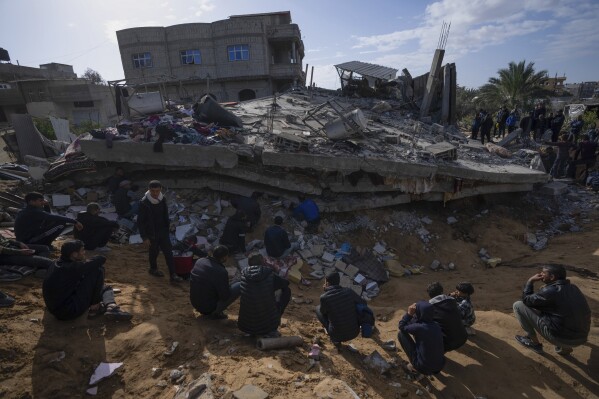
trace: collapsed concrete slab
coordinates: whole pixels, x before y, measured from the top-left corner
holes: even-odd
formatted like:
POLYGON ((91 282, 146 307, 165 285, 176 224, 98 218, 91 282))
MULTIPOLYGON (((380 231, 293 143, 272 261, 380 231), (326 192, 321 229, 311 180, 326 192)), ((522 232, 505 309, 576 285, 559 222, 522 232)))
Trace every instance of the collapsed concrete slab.
POLYGON ((311 98, 300 93, 280 95, 275 101, 271 98, 243 102, 229 110, 243 121, 243 128, 232 128, 209 145, 163 143, 163 152, 154 152, 152 142, 114 141, 112 148, 107 148, 104 141, 86 137, 81 140, 81 149, 89 157, 97 161, 118 163, 130 172, 139 172, 142 180, 162 173, 172 188, 210 189, 245 195, 258 191, 291 198, 302 192, 321 199, 323 208, 332 211, 347 211, 381 207, 416 201, 446 201, 483 194, 530 191, 534 184, 548 182, 548 176, 544 173, 530 169, 526 163, 515 158, 506 160, 479 149, 456 131, 434 129, 395 110, 380 115, 372 111, 372 100, 335 99, 336 107, 326 107, 331 98, 316 95, 311 98), (328 123, 338 118, 340 113, 353 109, 361 109, 367 119, 365 129, 342 140, 329 140, 324 130, 328 123), (302 145, 281 145, 291 141, 302 145), (388 136, 396 136, 398 140, 388 140, 388 136))

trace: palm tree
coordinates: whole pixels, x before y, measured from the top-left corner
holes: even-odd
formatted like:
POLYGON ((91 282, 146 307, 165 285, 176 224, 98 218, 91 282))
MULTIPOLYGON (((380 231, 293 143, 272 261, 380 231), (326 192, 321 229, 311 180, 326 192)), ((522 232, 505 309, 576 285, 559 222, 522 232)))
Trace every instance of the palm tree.
POLYGON ((524 60, 518 63, 510 62, 508 68, 498 70, 499 77, 495 77, 489 78, 489 82, 481 87, 481 97, 486 104, 498 106, 504 104, 511 108, 514 108, 519 106, 529 108, 535 100, 546 98, 552 93, 541 85, 543 81, 547 76, 547 70, 536 72, 534 68, 534 61, 527 64, 524 60))

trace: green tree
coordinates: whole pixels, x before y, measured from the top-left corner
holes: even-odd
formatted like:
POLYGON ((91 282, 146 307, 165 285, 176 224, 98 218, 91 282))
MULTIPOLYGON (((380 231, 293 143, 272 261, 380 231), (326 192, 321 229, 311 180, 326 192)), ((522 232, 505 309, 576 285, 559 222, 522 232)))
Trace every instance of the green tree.
POLYGON ((472 88, 466 88, 462 86, 457 85, 456 96, 456 119, 461 122, 465 123, 469 126, 473 117, 475 113, 480 107, 480 103, 479 98, 480 90, 472 88))
POLYGON ((96 71, 90 68, 87 68, 83 74, 80 77, 90 81, 94 84, 105 85, 106 85, 106 82, 102 77, 99 72, 96 71))
POLYGON ((524 60, 518 63, 510 62, 508 68, 498 69, 498 77, 493 77, 489 79, 488 83, 481 87, 481 98, 489 107, 498 108, 505 103, 509 108, 522 107, 526 109, 531 109, 534 101, 547 98, 551 95, 551 91, 544 88, 541 84, 547 76, 547 70, 535 71, 534 62, 528 63, 524 60))

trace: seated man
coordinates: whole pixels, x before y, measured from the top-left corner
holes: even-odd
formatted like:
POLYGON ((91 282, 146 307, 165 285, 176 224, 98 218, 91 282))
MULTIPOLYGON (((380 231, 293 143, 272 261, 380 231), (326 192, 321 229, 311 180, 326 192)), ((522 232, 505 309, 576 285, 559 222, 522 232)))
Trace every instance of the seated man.
POLYGON ((242 332, 253 335, 261 335, 271 337, 280 336, 278 330, 283 312, 287 306, 291 297, 291 292, 288 281, 275 274, 272 269, 265 266, 263 257, 259 254, 254 254, 249 257, 248 265, 241 273, 241 283, 240 306, 238 320, 238 327, 242 332), (280 290, 280 294, 277 299, 276 291, 280 290))
POLYGON ((246 233, 248 230, 248 223, 246 214, 242 211, 238 211, 228 219, 226 223, 221 237, 219 243, 226 246, 229 250, 229 254, 244 253, 246 250, 246 245, 245 241, 246 233))
POLYGON ((457 301, 462 318, 462 322, 469 336, 475 335, 475 331, 472 327, 476 319, 475 312, 471 300, 471 296, 474 292, 474 288, 470 282, 462 282, 456 285, 456 290, 449 295, 457 301))
POLYGON ((77 230, 81 230, 84 226, 79 222, 70 218, 52 214, 43 210, 47 203, 42 194, 36 192, 32 192, 25 195, 26 207, 17 214, 14 227, 16 239, 26 244, 34 244, 50 246, 52 243, 61 233, 68 224, 73 224, 77 230))
POLYGON ((119 187, 112 193, 111 200, 115 207, 116 213, 122 218, 131 218, 139 213, 139 201, 135 200, 134 196, 134 192, 132 190, 131 181, 127 180, 120 181, 119 187))
POLYGON ((229 253, 227 247, 222 245, 215 248, 212 255, 198 260, 195 264, 191 272, 190 283, 190 300, 194 308, 203 315, 208 315, 214 319, 225 319, 228 317, 223 311, 236 300, 240 295, 240 282, 229 285, 229 280, 228 273, 224 265, 227 260, 229 253))
POLYGON ((320 305, 316 307, 316 315, 318 319, 324 327, 333 343, 338 344, 342 342, 351 340, 357 337, 360 331, 360 327, 356 305, 359 304, 366 304, 365 300, 349 288, 340 287, 340 276, 338 272, 336 271, 330 273, 326 277, 324 287, 324 292, 320 297, 320 305))
POLYGON ((287 233, 281 226, 283 222, 283 218, 277 215, 274 219, 274 225, 270 227, 265 231, 264 238, 264 244, 268 256, 276 258, 283 258, 289 255, 290 253, 299 248, 299 243, 295 242, 291 244, 287 233))
POLYGON ((21 242, 13 240, 10 240, 0 235, 0 265, 6 265, 25 266, 40 269, 47 269, 54 264, 53 260, 49 258, 50 253, 48 247, 43 245, 27 245, 21 242))
POLYGON ((407 368, 411 371, 427 375, 437 374, 441 371, 445 363, 443 339, 441 328, 433 319, 434 310, 432 305, 425 301, 420 301, 409 306, 407 312, 399 322, 399 328, 398 339, 401 346, 408 357, 410 364, 407 368))
POLYGON ((259 195, 258 193, 254 192, 251 197, 239 196, 235 197, 231 200, 231 204, 236 210, 241 211, 246 214, 249 225, 249 229, 253 229, 254 226, 258 223, 261 216, 261 210, 260 205, 257 199, 259 195))
POLYGON ((591 319, 591 313, 588 303, 579 288, 566 279, 566 271, 564 267, 559 265, 548 265, 543 267, 541 272, 530 277, 523 290, 522 300, 514 303, 513 307, 515 315, 526 334, 525 336, 516 335, 516 341, 538 353, 542 353, 543 345, 539 342, 536 332, 540 333, 545 339, 554 345, 556 353, 563 355, 567 355, 571 353, 574 347, 584 344, 587 340, 590 329, 591 319), (542 281, 545 285, 535 295, 534 286, 535 281, 542 281))
POLYGON ((77 217, 77 221, 81 223, 84 226, 82 230, 74 232, 74 237, 84 242, 85 250, 94 250, 100 252, 107 252, 112 249, 106 246, 112 234, 119 229, 118 223, 109 220, 99 215, 100 211, 100 206, 96 203, 92 202, 87 205, 87 211, 80 212, 77 217))
POLYGON ((430 298, 429 302, 433 307, 433 320, 438 323, 442 330, 443 335, 444 351, 446 352, 454 350, 464 345, 467 340, 467 333, 462 321, 461 314, 455 299, 447 295, 443 295, 443 286, 438 282, 434 282, 426 288, 430 298))
POLYGON ((105 271, 104 264, 107 259, 102 256, 96 256, 86 261, 84 243, 76 239, 64 243, 61 248, 61 257, 49 270, 44 281, 42 289, 44 300, 49 312, 60 320, 69 320, 77 318, 87 311, 89 319, 102 315, 107 318, 118 320, 131 320, 132 314, 122 311, 115 303, 113 288, 104 285, 104 275, 105 271))
POLYGON ((306 221, 307 225, 306 230, 311 233, 315 233, 318 231, 318 227, 320 223, 320 214, 319 209, 316 203, 312 199, 307 199, 303 196, 299 196, 299 200, 302 202, 298 206, 294 208, 293 212, 293 216, 296 220, 301 221, 306 221))

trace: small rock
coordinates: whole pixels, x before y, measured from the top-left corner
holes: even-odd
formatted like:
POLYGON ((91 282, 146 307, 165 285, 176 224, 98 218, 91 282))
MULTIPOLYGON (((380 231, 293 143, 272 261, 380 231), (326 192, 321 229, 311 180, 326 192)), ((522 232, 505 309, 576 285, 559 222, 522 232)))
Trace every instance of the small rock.
POLYGON ((428 225, 432 224, 432 220, 431 219, 427 217, 424 217, 420 219, 422 223, 423 223, 427 225, 428 225))
POLYGON ((233 395, 235 399, 266 399, 269 395, 259 387, 252 385, 245 385, 239 390, 234 392, 233 395))
POLYGON ((436 270, 441 266, 441 262, 437 260, 434 260, 431 264, 429 269, 436 270))
POLYGON ((481 248, 478 253, 480 257, 487 257, 489 256, 487 250, 485 248, 481 248))
POLYGON ((161 380, 155 385, 162 388, 164 388, 168 386, 168 384, 165 380, 161 380))
POLYGON ((457 218, 456 218, 452 216, 451 216, 447 218, 447 224, 451 225, 456 223, 458 222, 457 218))
POLYGON ((155 378, 161 374, 163 370, 161 369, 163 368, 155 367, 153 369, 152 367, 152 372, 151 376, 154 378, 155 378))
POLYGON ((408 390, 404 388, 400 388, 398 393, 400 397, 408 397, 409 393, 409 390, 408 390))
POLYGON ((455 270, 456 266, 453 262, 450 262, 448 265, 448 269, 451 270, 455 270))
POLYGON ((416 394, 416 395, 421 396, 425 395, 424 394, 424 393, 421 389, 417 389, 416 394))
POLYGON ((183 372, 182 371, 177 369, 174 369, 170 371, 169 376, 170 380, 173 382, 177 380, 183 376, 183 372))

